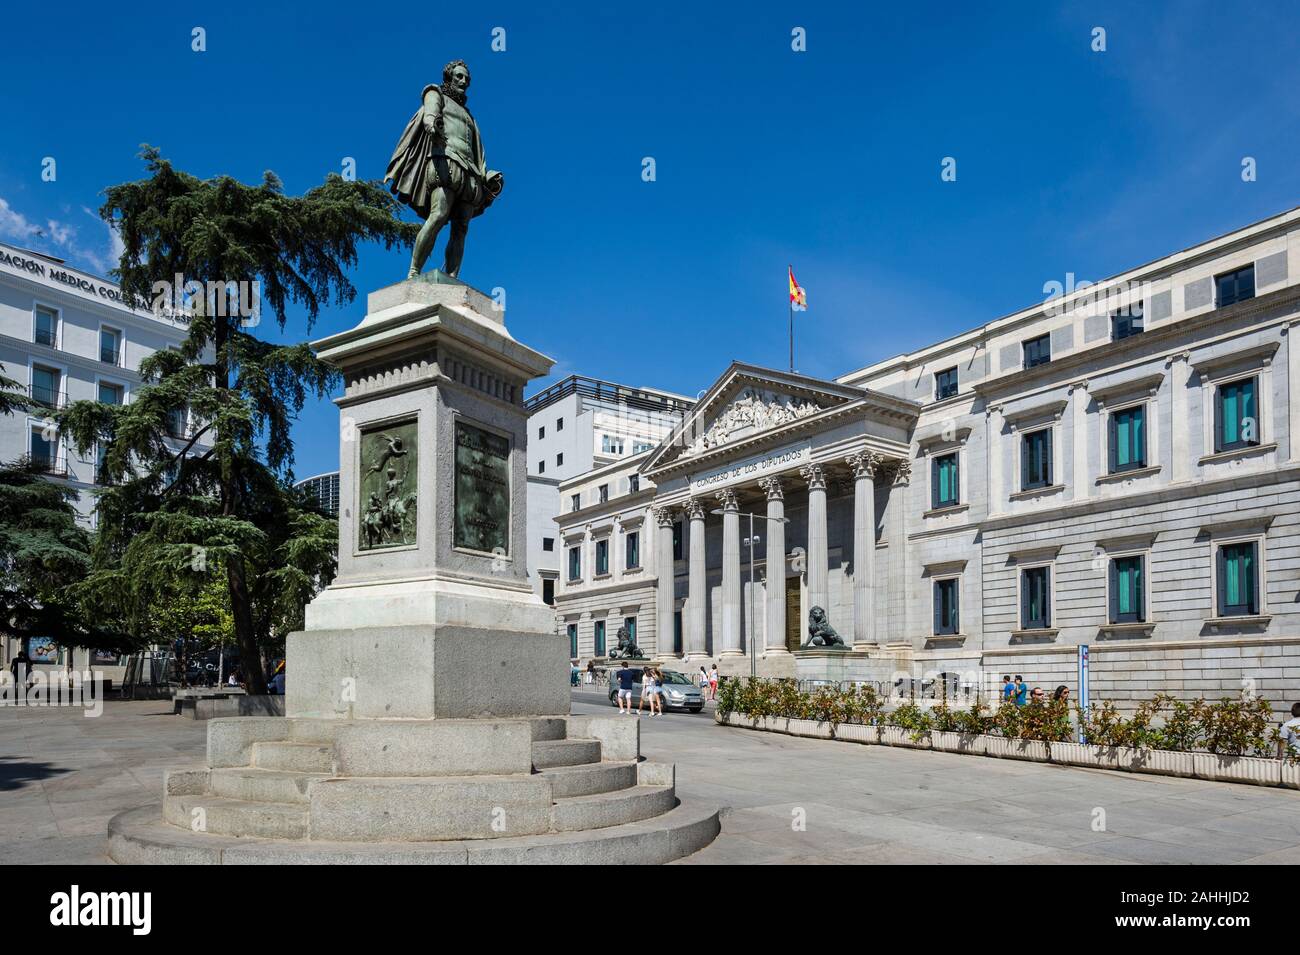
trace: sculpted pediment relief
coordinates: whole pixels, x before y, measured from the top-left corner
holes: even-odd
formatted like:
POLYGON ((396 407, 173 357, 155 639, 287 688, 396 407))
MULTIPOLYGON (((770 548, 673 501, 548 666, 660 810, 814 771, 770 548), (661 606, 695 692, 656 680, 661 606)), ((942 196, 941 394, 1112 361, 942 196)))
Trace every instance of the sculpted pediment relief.
POLYGON ((810 399, 752 386, 745 388, 710 421, 706 429, 696 435, 686 445, 683 455, 688 456, 699 454, 722 445, 813 415, 825 409, 822 405, 810 399))

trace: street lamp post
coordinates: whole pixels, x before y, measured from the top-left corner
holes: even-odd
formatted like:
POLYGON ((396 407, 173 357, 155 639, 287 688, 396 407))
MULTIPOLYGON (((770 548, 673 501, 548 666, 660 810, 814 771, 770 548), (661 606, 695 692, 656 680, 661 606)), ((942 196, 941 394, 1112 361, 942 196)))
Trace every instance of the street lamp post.
MULTIPOLYGON (((755 637, 756 621, 754 605, 755 581, 755 567, 754 548, 762 539, 754 530, 755 512, 745 512, 739 515, 749 518, 749 535, 741 540, 747 546, 749 553, 749 566, 750 588, 748 601, 749 607, 749 626, 747 638, 752 678, 757 676, 757 650, 755 637)), ((766 515, 760 515, 767 520, 777 520, 781 523, 790 523, 788 518, 771 518, 766 515)), ((726 512, 722 509, 712 509, 711 513, 721 515, 726 512)))

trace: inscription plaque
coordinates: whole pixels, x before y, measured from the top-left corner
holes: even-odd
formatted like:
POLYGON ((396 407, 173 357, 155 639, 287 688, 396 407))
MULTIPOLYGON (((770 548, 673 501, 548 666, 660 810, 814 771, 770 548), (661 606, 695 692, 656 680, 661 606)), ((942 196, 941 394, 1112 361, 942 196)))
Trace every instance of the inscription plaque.
POLYGON ((454 534, 454 546, 462 548, 509 556, 511 518, 511 497, 509 463, 510 443, 507 438, 466 423, 458 422, 456 426, 454 534))

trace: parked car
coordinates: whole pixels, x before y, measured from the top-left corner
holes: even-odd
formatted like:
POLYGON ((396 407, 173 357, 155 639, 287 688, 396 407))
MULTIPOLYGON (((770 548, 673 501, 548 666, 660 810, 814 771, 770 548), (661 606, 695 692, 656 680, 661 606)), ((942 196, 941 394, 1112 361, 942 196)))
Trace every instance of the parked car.
MULTIPOLYGON (((664 710, 687 710, 693 713, 699 713, 704 707, 704 697, 699 687, 693 684, 690 679, 680 672, 665 669, 660 671, 662 675, 661 699, 664 710)), ((618 687, 617 668, 610 668, 609 673, 608 695, 612 705, 618 706, 617 695, 618 687)), ((640 706, 641 690, 642 668, 633 668, 636 673, 633 688, 633 706, 640 706)))

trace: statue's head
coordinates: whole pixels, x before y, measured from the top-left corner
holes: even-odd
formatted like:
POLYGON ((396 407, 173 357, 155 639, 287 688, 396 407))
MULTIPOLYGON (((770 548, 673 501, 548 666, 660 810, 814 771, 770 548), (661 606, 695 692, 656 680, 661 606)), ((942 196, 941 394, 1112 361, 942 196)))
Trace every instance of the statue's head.
POLYGON ((810 624, 814 626, 824 624, 826 620, 826 614, 823 608, 815 606, 811 609, 809 616, 810 624))
POLYGON ((460 104, 465 105, 467 97, 467 92, 471 79, 468 68, 464 61, 459 59, 450 62, 443 68, 443 81, 441 87, 442 92, 460 104))

